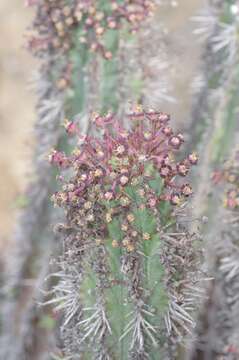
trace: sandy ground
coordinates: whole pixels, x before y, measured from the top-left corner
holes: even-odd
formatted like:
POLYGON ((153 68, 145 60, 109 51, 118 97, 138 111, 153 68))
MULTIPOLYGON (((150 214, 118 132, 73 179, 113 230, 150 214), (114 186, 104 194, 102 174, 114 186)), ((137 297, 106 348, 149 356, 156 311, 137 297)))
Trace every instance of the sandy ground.
MULTIPOLYGON (((32 15, 30 9, 24 7, 24 0, 0 0, 0 31, 1 35, 0 46, 0 170, 0 252, 5 246, 14 226, 14 215, 16 211, 16 201, 23 190, 28 178, 27 174, 29 170, 32 145, 33 141, 31 132, 34 119, 34 96, 27 86, 32 72, 36 67, 36 63, 23 47, 24 41, 23 35, 26 27, 30 24, 32 15)), ((196 15, 206 0, 180 0, 172 2, 178 6, 163 6, 158 19, 163 22, 168 33, 167 38, 167 47, 172 66, 171 82, 172 94, 179 101, 175 104, 166 105, 165 111, 169 112, 181 122, 186 121, 190 113, 191 95, 190 85, 196 72, 200 56, 200 49, 192 34, 193 26, 190 20, 192 16, 196 15)))
POLYGON ((6 238, 9 237, 14 223, 13 218, 16 206, 16 199, 23 189, 26 182, 26 175, 29 162, 32 139, 31 131, 34 117, 34 96, 28 88, 28 85, 34 65, 34 61, 23 47, 24 43, 23 35, 26 27, 31 22, 31 12, 26 7, 25 9, 23 0, 0 0, 0 31, 1 35, 0 44, 0 170, 0 248, 5 245, 6 238))

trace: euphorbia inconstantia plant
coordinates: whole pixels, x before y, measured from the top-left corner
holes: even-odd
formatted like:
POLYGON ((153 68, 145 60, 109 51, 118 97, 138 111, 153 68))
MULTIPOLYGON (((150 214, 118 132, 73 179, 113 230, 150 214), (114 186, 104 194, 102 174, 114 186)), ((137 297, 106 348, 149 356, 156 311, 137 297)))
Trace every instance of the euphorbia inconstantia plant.
POLYGON ((54 299, 48 302, 58 303, 56 310, 62 310, 64 317, 61 328, 63 344, 63 354, 71 359, 174 359, 177 346, 194 325, 192 313, 195 306, 195 293, 198 297, 198 283, 200 279, 200 250, 194 235, 190 235, 180 221, 185 219, 184 209, 188 198, 192 193, 192 188, 185 179, 192 165, 196 164, 198 160, 196 154, 191 154, 182 160, 176 160, 178 151, 183 143, 183 135, 175 134, 169 124, 169 115, 160 112, 138 108, 127 116, 128 128, 122 126, 123 121, 118 121, 115 115, 102 116, 94 114, 92 118, 92 133, 96 135, 81 136, 75 124, 70 122, 67 126, 68 132, 75 133, 79 138, 79 146, 68 156, 63 153, 55 151, 50 155, 50 161, 62 169, 61 181, 63 188, 52 196, 54 203, 65 210, 66 220, 64 224, 58 224, 57 229, 64 234, 63 252, 59 262, 61 268, 58 274, 59 281, 53 289, 54 299))
POLYGON ((221 222, 217 234, 217 242, 213 247, 213 255, 210 260, 211 272, 214 279, 208 291, 208 300, 202 310, 202 313, 198 322, 197 334, 198 340, 195 344, 190 359, 195 360, 204 358, 215 359, 222 357, 226 359, 237 359, 239 355, 239 328, 238 324, 239 308, 239 240, 238 236, 239 224, 239 152, 236 152, 233 158, 226 162, 221 170, 215 171, 213 175, 213 184, 217 184, 221 183, 225 189, 224 200, 224 210, 221 198, 221 208, 218 214, 221 222))
POLYGON ((113 1, 109 0, 104 1, 90 0, 28 0, 27 5, 38 5, 38 15, 34 24, 38 33, 32 35, 30 45, 38 53, 42 53, 49 47, 53 49, 62 49, 63 52, 69 51, 74 45, 74 41, 79 40, 83 47, 85 45, 92 50, 100 52, 106 59, 110 59, 112 55, 107 48, 107 44, 104 43, 104 35, 107 31, 120 29, 124 21, 129 24, 130 31, 134 32, 138 29, 143 20, 151 13, 154 7, 154 0, 118 0, 113 1), (81 30, 79 39, 72 38, 71 34, 77 28, 81 30), (42 24, 37 20, 41 18, 42 24))
MULTIPOLYGON (((117 111, 119 98, 118 87, 119 60, 118 49, 120 29, 136 30, 151 11, 152 5, 151 1, 140 0, 126 1, 52 0, 26 0, 26 4, 34 7, 35 13, 33 23, 28 34, 28 46, 32 53, 37 56, 40 63, 36 86, 37 92, 37 104, 36 108, 37 118, 35 125, 35 148, 33 166, 35 176, 32 182, 27 188, 25 206, 21 213, 16 234, 16 245, 8 264, 5 276, 6 289, 6 297, 2 306, 4 336, 1 337, 0 357, 13 360, 27 358, 34 355, 34 359, 41 358, 52 349, 54 321, 48 311, 41 312, 36 304, 42 301, 41 283, 48 273, 49 257, 54 248, 54 235, 50 232, 49 226, 57 216, 53 211, 49 199, 56 186, 55 175, 46 160, 46 156, 52 147, 67 150, 69 144, 61 126, 65 116, 75 117, 79 114, 86 114, 92 108, 104 109, 106 102, 110 109, 117 111), (32 286, 25 292, 30 277, 32 286), (51 326, 46 320, 50 318, 51 326)), ((86 129, 89 125, 83 120, 86 129)))
MULTIPOLYGON (((28 5, 37 5, 36 16, 33 25, 32 32, 29 36, 29 46, 34 53, 39 56, 44 55, 47 51, 56 56, 55 60, 55 72, 53 76, 57 77, 56 82, 59 89, 64 90, 71 86, 75 87, 74 80, 75 76, 83 75, 79 68, 85 66, 89 56, 88 52, 99 53, 105 60, 112 60, 116 55, 118 48, 118 34, 120 29, 127 28, 130 32, 134 32, 138 30, 142 22, 151 14, 154 7, 154 1, 150 0, 102 0, 27 0, 28 5)), ((110 72, 114 71, 113 67, 110 72)), ((80 86, 79 80, 77 85, 80 86)))

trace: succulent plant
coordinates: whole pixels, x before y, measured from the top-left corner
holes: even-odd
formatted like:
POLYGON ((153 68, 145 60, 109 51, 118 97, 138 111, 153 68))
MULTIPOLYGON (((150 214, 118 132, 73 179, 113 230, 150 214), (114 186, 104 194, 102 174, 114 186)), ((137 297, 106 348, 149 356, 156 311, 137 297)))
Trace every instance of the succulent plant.
POLYGON ((58 282, 52 289, 54 296, 46 304, 57 303, 56 310, 62 311, 63 317, 61 332, 63 343, 63 355, 70 359, 148 359, 174 359, 178 344, 184 341, 186 336, 194 325, 193 310, 199 301, 194 299, 201 296, 200 282, 201 276, 200 265, 201 245, 196 235, 189 234, 185 226, 185 208, 188 196, 192 195, 192 187, 184 180, 192 166, 199 160, 194 152, 182 160, 176 160, 177 153, 184 140, 182 134, 175 134, 169 125, 170 115, 151 110, 144 110, 139 106, 127 116, 130 126, 127 130, 113 113, 105 116, 94 114, 91 120, 94 135, 82 137, 76 126, 69 124, 79 138, 80 145, 68 156, 61 152, 54 151, 49 160, 63 171, 61 175, 62 189, 52 196, 53 203, 65 210, 66 223, 57 225, 57 230, 64 234, 63 252, 59 260, 60 270, 56 275, 58 282))
POLYGON ((202 311, 197 331, 199 340, 192 353, 191 359, 218 359, 222 358, 229 359, 237 359, 239 354, 238 342, 239 340, 239 329, 237 320, 239 313, 239 298, 238 294, 239 288, 239 243, 238 239, 239 219, 239 160, 237 152, 232 159, 226 162, 221 170, 215 171, 213 175, 213 183, 219 187, 220 182, 224 187, 225 192, 224 201, 224 209, 218 212, 218 217, 223 220, 218 228, 217 241, 214 247, 214 259, 211 259, 212 274, 214 278, 208 292, 208 298, 202 311))
POLYGON ((52 192, 56 187, 54 172, 46 160, 47 156, 52 148, 66 151, 72 146, 63 129, 63 123, 64 117, 81 118, 87 133, 87 120, 84 116, 90 111, 94 103, 96 108, 104 109, 107 101, 109 108, 115 111, 118 109, 118 57, 119 31, 125 27, 132 32, 138 29, 140 24, 152 11, 152 1, 119 1, 27 0, 26 5, 34 7, 35 15, 32 25, 29 29, 27 37, 27 44, 30 51, 37 57, 40 64, 39 73, 36 80, 37 96, 37 118, 35 126, 36 145, 33 162, 34 172, 34 177, 26 192, 26 206, 22 210, 18 221, 15 238, 16 242, 11 257, 7 262, 6 271, 4 275, 5 287, 2 311, 4 333, 1 339, 0 357, 11 359, 29 359, 34 355, 34 359, 42 359, 54 347, 53 330, 43 332, 40 325, 44 316, 49 316, 39 309, 36 302, 41 302, 43 295, 41 291, 43 280, 48 273, 50 253, 55 251, 55 238, 50 229, 50 224, 56 221, 57 213, 53 211, 49 199, 52 192), (17 344, 12 348, 13 340, 17 344), (40 347, 43 342, 45 347, 40 347), (99 70, 99 75, 95 69, 99 70))

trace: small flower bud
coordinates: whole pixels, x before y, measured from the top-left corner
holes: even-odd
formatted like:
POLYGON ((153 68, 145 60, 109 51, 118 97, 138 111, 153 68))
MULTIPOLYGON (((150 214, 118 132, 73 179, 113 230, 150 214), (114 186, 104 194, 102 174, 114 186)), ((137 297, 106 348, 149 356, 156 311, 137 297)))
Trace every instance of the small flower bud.
POLYGON ((168 177, 171 173, 171 169, 172 171, 171 167, 167 166, 162 166, 160 169, 160 173, 161 177, 168 177))
POLYGON ((129 222, 130 223, 134 222, 135 218, 133 214, 128 214, 127 217, 127 219, 129 222))
POLYGON ((121 186, 122 184, 123 186, 127 184, 129 180, 130 179, 126 176, 121 176, 120 179, 121 186))
POLYGON ((169 139, 169 143, 173 148, 178 149, 180 148, 182 141, 179 136, 173 136, 169 139))
POLYGON ((121 230, 125 232, 128 231, 128 225, 126 224, 122 224, 121 226, 121 230))
POLYGON ((128 252, 133 252, 135 250, 135 246, 132 244, 128 244, 127 249, 128 252))
POLYGON ((193 165, 196 165, 198 162, 198 157, 196 153, 193 153, 189 155, 188 158, 189 162, 193 165))
POLYGON ((75 17, 79 23, 82 19, 83 15, 83 13, 82 12, 78 10, 79 11, 76 11, 74 15, 75 15, 75 17))
POLYGON ((185 197, 189 196, 193 193, 192 188, 189 184, 185 184, 181 187, 181 191, 182 195, 187 196, 185 197))
POLYGON ((118 155, 120 155, 124 154, 126 149, 125 148, 123 145, 121 145, 117 146, 117 148, 115 149, 115 153, 118 155))
POLYGON ((104 28, 100 26, 95 29, 96 35, 100 36, 103 35, 104 31, 104 28))
POLYGON ((89 214, 86 218, 87 221, 90 222, 94 222, 95 218, 93 214, 89 214))
POLYGON ((189 170, 188 166, 187 166, 183 163, 181 163, 177 165, 177 168, 178 174, 182 176, 186 176, 188 174, 189 170))
POLYGON ((126 207, 130 205, 130 201, 128 197, 121 197, 120 200, 121 205, 124 207, 126 207))
POLYGON ((151 133, 147 131, 148 132, 144 132, 143 137, 144 135, 144 139, 148 141, 149 140, 152 138, 152 134, 151 133))
POLYGON ((111 29, 116 29, 117 25, 116 21, 112 20, 108 21, 108 27, 111 29))
POLYGON ((137 192, 137 193, 140 197, 144 197, 145 195, 145 190, 141 188, 142 189, 138 189, 137 192))
POLYGON ((71 17, 67 17, 65 20, 65 23, 69 26, 73 25, 74 21, 75 20, 71 17))
POLYGON ((106 51, 105 53, 104 51, 104 58, 107 60, 111 60, 113 55, 112 54, 110 51, 106 51))
POLYGON ((98 21, 102 21, 104 18, 104 13, 102 12, 97 12, 95 16, 95 19, 98 21))
POLYGON ((96 169, 94 173, 94 177, 99 177, 103 176, 103 171, 100 169, 96 169))
POLYGON ((151 237, 149 233, 143 233, 143 240, 150 240, 151 237))
POLYGON ((171 136, 173 133, 173 131, 171 127, 164 127, 162 130, 163 134, 167 136, 171 136))
POLYGON ((111 191, 107 191, 109 192, 106 192, 104 196, 107 201, 108 199, 108 201, 113 199, 113 193, 111 191))
POLYGON ((85 173, 81 175, 80 178, 82 181, 86 181, 88 177, 87 174, 86 175, 85 173))
POLYGON ((125 238, 125 240, 124 238, 122 242, 123 246, 125 246, 125 247, 129 245, 129 239, 125 238))
POLYGON ((72 121, 70 121, 66 119, 65 118, 64 125, 64 126, 68 134, 75 134, 77 132, 77 128, 76 124, 72 121))
POLYGON ((91 26, 92 26, 94 22, 92 18, 88 17, 85 21, 86 25, 91 26))
POLYGON ((80 43, 82 44, 86 44, 87 42, 87 41, 86 37, 82 36, 79 38, 80 43))
POLYGON ((88 11, 90 15, 94 15, 96 13, 96 9, 95 6, 90 6, 88 9, 88 11))
POLYGON ((112 243, 112 247, 116 248, 119 247, 118 241, 117 240, 113 240, 112 243))
POLYGON ((87 210, 91 209, 92 207, 92 203, 89 201, 88 201, 84 204, 84 208, 87 210))
POLYGON ((179 195, 180 194, 173 193, 172 195, 171 193, 170 200, 170 201, 172 205, 180 205, 181 201, 181 199, 179 195))
POLYGON ((114 11, 118 9, 119 6, 117 2, 113 2, 111 5, 112 10, 114 10, 114 11))
POLYGON ((150 198, 148 202, 149 206, 153 208, 154 207, 155 207, 157 203, 157 199, 155 198, 150 198))
POLYGON ((103 240, 99 238, 95 239, 95 241, 97 246, 98 246, 102 244, 103 242, 103 240))
POLYGON ((65 16, 69 16, 71 13, 71 8, 69 6, 65 6, 62 10, 62 11, 64 15, 65 16))
POLYGON ((113 220, 112 219, 111 213, 107 213, 106 216, 106 222, 109 223, 113 220))
POLYGON ((62 78, 57 81, 57 86, 59 90, 64 90, 67 86, 67 80, 64 78, 62 78))

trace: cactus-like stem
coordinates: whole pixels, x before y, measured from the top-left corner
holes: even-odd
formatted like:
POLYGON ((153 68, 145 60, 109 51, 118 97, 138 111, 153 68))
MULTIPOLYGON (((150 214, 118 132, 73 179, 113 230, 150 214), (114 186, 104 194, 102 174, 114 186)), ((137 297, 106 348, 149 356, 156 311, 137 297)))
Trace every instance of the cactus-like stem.
MULTIPOLYGON (((237 113, 238 101, 237 95, 238 91, 238 54, 235 50, 238 46, 238 12, 234 10, 239 8, 235 1, 219 1, 217 8, 212 9, 209 19, 214 17, 214 25, 209 34, 206 53, 206 68, 204 86, 197 102, 194 115, 199 125, 195 134, 201 144, 199 148, 204 149, 205 156, 201 163, 201 167, 199 170, 202 175, 195 200, 196 216, 204 214, 208 215, 208 221, 205 227, 205 235, 208 242, 208 262, 215 280, 208 291, 209 299, 202 310, 201 325, 198 329, 200 340, 191 355, 191 359, 216 359, 221 355, 230 356, 227 345, 232 344, 235 333, 235 328, 233 311, 231 306, 234 302, 232 294, 236 294, 237 284, 237 278, 231 280, 229 285, 227 279, 230 266, 223 266, 224 261, 228 261, 234 251, 236 256, 237 250, 231 245, 230 234, 225 223, 220 220, 225 218, 225 211, 218 211, 221 207, 221 196, 207 196, 213 194, 211 176, 214 167, 219 168, 223 160, 230 155, 232 149, 236 142, 236 137, 238 129, 237 113)), ((235 262, 232 258, 231 265, 235 262)))
MULTIPOLYGON (((3 353, 3 358, 13 359, 22 358, 27 351, 26 339, 25 335, 32 335, 32 321, 35 317, 36 304, 32 300, 33 294, 39 291, 37 284, 27 285, 27 279, 37 277, 32 268, 39 265, 37 257, 42 258, 42 264, 46 264, 46 259, 49 258, 49 250, 47 245, 45 254, 39 234, 48 239, 48 245, 52 242, 54 238, 48 229, 49 223, 52 218, 50 214, 51 208, 48 198, 54 186, 52 182, 52 173, 43 156, 53 147, 57 145, 60 135, 60 123, 63 119, 64 114, 61 94, 58 93, 49 80, 49 76, 47 63, 45 63, 41 72, 41 77, 38 82, 38 118, 36 128, 36 133, 38 144, 35 155, 35 170, 37 175, 35 181, 29 187, 27 192, 28 204, 21 214, 16 232, 16 246, 9 259, 5 273, 6 293, 6 298, 3 305, 3 321, 4 331, 3 344, 0 349, 3 353), (13 350, 12 346, 13 337, 15 340, 15 346, 13 350), (46 230, 42 233, 42 229, 46 230)), ((31 340, 29 346, 31 348, 31 340)))
MULTIPOLYGON (((67 151, 72 146, 60 129, 65 114, 70 117, 76 117, 76 123, 80 115, 84 121, 84 116, 92 107, 92 98, 97 99, 97 107, 102 107, 106 108, 106 96, 112 99, 112 110, 116 110, 118 105, 116 97, 117 89, 116 59, 112 59, 110 63, 104 60, 104 76, 105 85, 102 92, 102 105, 100 106, 97 94, 89 94, 91 89, 90 78, 90 50, 94 51, 107 59, 117 55, 118 38, 118 29, 123 19, 127 20, 130 25, 130 18, 135 16, 135 11, 142 14, 133 25, 138 25, 147 15, 151 7, 151 2, 136 3, 129 10, 124 2, 117 3, 92 1, 86 5, 84 1, 48 0, 33 1, 29 0, 27 4, 36 6, 36 15, 33 26, 34 36, 29 39, 29 46, 34 53, 41 58, 43 65, 40 72, 37 110, 38 118, 36 123, 37 143, 34 165, 37 178, 28 190, 28 205, 22 215, 16 237, 17 242, 16 249, 6 273, 5 280, 8 286, 6 292, 16 294, 10 299, 8 295, 5 300, 3 325, 5 335, 1 349, 3 356, 9 359, 24 359, 31 356, 42 337, 36 325, 41 322, 39 311, 35 301, 42 302, 41 284, 44 277, 42 273, 47 275, 49 254, 55 246, 54 237, 49 231, 49 227, 55 216, 49 203, 49 195, 56 186, 55 176, 44 159, 52 147, 67 151), (30 276, 32 285, 28 293, 25 292, 25 286, 30 276), (45 267, 38 279, 38 271, 31 273, 34 267, 38 269, 45 267), (101 32, 105 33, 106 38, 102 43, 100 37, 101 32), (13 349, 11 345, 17 336, 17 346, 13 349), (111 37, 115 39, 111 45, 111 40, 107 38, 107 33, 111 33, 111 37)), ((46 356, 45 351, 47 347, 47 333, 45 337, 45 345, 41 355, 35 352, 35 359, 46 356)), ((83 124, 86 134, 88 130, 88 123, 83 124)))
POLYGON ((58 229, 65 233, 64 250, 60 262, 59 282, 52 290, 56 297, 47 303, 58 303, 57 309, 63 311, 62 339, 64 343, 63 354, 73 359, 126 359, 159 359, 158 354, 164 359, 172 359, 178 345, 194 325, 193 310, 196 304, 195 297, 201 298, 200 288, 196 285, 200 282, 200 246, 196 249, 198 243, 195 237, 189 234, 180 220, 183 208, 181 201, 191 194, 192 190, 189 184, 181 184, 175 180, 177 176, 185 177, 192 163, 196 165, 197 159, 195 153, 178 163, 173 162, 171 155, 183 142, 182 134, 175 135, 168 125, 169 118, 167 114, 139 110, 128 116, 136 125, 128 132, 111 115, 104 117, 96 115, 93 121, 104 133, 103 139, 88 136, 82 145, 82 149, 77 149, 68 157, 60 152, 51 160, 62 167, 75 169, 76 173, 53 198, 56 204, 66 209, 67 219, 65 225, 60 225, 58 229), (172 209, 173 204, 178 207, 178 211, 172 209), (113 127, 112 134, 109 126, 113 127))
POLYGON ((214 180, 217 184, 220 181, 227 182, 227 189, 224 203, 227 209, 221 209, 218 213, 218 217, 225 219, 221 224, 218 230, 218 239, 215 248, 215 257, 213 265, 213 274, 215 279, 209 291, 209 299, 205 307, 202 312, 198 328, 200 334, 198 343, 191 355, 191 359, 206 358, 218 359, 220 355, 230 358, 236 358, 239 352, 238 345, 238 323, 236 319, 238 318, 239 301, 238 293, 239 285, 239 270, 238 263, 239 255, 238 230, 239 219, 238 212, 239 205, 238 198, 238 192, 239 188, 238 183, 238 159, 236 154, 233 160, 226 163, 223 170, 219 171, 214 174, 214 180), (208 315, 208 303, 209 305, 209 311, 210 315, 208 315))

